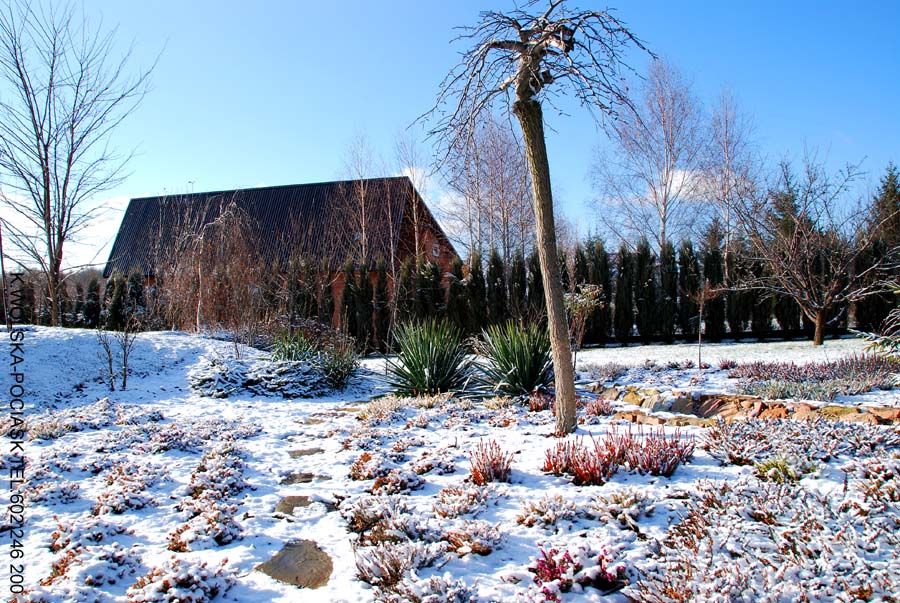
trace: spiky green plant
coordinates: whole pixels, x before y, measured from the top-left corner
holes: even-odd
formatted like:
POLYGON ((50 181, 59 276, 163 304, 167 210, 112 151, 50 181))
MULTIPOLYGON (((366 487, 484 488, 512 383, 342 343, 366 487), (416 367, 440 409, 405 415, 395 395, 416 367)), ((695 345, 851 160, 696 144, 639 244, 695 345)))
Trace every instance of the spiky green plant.
POLYGON ((483 332, 483 341, 479 343, 478 350, 485 358, 485 364, 481 366, 481 381, 497 392, 512 395, 527 394, 540 387, 548 385, 552 382, 553 377, 549 337, 546 330, 534 324, 522 326, 511 321, 501 325, 493 325, 483 332))
POLYGON ((462 334, 456 326, 445 320, 430 319, 420 322, 405 323, 399 326, 395 334, 399 353, 396 361, 387 360, 388 381, 400 395, 411 396, 423 396, 464 389, 470 376, 471 363, 462 344, 462 334))

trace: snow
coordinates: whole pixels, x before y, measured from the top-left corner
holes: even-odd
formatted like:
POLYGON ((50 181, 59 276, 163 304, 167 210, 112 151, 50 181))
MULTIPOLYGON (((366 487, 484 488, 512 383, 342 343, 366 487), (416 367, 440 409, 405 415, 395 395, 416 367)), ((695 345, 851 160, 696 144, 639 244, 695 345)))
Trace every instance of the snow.
MULTIPOLYGON (((103 382, 95 334, 84 330, 33 328, 25 336, 29 423, 47 437, 26 443, 30 501, 26 513, 26 584, 45 583, 31 599, 53 601, 152 599, 167 575, 181 575, 197 597, 218 592, 219 601, 370 601, 380 591, 357 578, 357 561, 373 572, 388 553, 431 563, 406 578, 399 601, 413 596, 428 600, 544 600, 533 570, 542 550, 568 550, 583 568, 562 600, 625 601, 623 593, 606 594, 589 585, 606 571, 591 565, 602 553, 607 569, 652 572, 664 563, 650 553, 689 508, 687 498, 703 484, 732 484, 754 479, 752 466, 723 465, 698 445, 692 461, 678 467, 671 479, 620 470, 603 486, 574 486, 568 478, 541 472, 545 451, 558 441, 551 437, 554 421, 549 411, 530 412, 520 404, 437 399, 414 401, 375 397, 387 393, 381 359, 367 359, 346 390, 304 400, 240 391, 225 400, 195 395, 188 382, 191 372, 215 359, 234 358, 235 348, 229 343, 183 333, 141 333, 133 353, 127 391, 110 392, 103 382), (310 539, 331 557, 335 569, 325 587, 311 591, 280 583, 253 569, 293 540, 310 539), (477 487, 468 481, 471 451, 492 440, 513 458, 509 482, 477 487), (352 533, 351 523, 369 514, 394 535, 387 544, 374 547, 378 532, 352 533), (279 501, 288 496, 309 496, 312 502, 286 517, 272 512, 279 501), (350 479, 351 467, 366 453, 374 459, 364 479, 350 479), (49 581, 54 563, 81 546, 64 575, 49 581), (289 451, 324 450, 292 457, 289 451)), ((678 387, 695 371, 645 371, 644 360, 696 359, 696 348, 690 344, 585 350, 577 358, 582 377, 589 365, 613 362, 634 367, 628 374, 649 385, 678 387)), ((807 341, 704 345, 704 359, 814 361, 862 351, 862 342, 842 338, 815 349, 807 341)), ((898 546, 890 552, 879 539, 862 557, 828 522, 823 537, 846 557, 843 565, 861 572, 875 564, 882 587, 897 589, 898 546)), ((803 476, 798 488, 841 499, 846 464, 858 461, 851 447, 803 476)), ((898 463, 887 456, 848 468, 860 480, 887 475, 898 463)), ((579 426, 576 437, 602 439, 614 426, 608 417, 593 417, 579 426)), ((701 387, 726 389, 731 386, 720 370, 701 387)), ((853 397, 881 403, 898 399, 894 391, 853 397)), ((731 529, 746 517, 727 515, 721 529, 731 529)), ((680 437, 702 438, 703 429, 682 428, 680 437)), ((261 352, 244 348, 241 358, 261 362, 261 352)), ((895 516, 900 510, 895 499, 878 512, 895 516)), ((800 582, 806 569, 801 563, 788 581, 800 582)), ((790 600, 797 592, 785 590, 769 600, 790 600)), ((731 542, 750 551, 766 542, 731 542)), ((738 500, 751 495, 743 490, 722 497, 738 500)))

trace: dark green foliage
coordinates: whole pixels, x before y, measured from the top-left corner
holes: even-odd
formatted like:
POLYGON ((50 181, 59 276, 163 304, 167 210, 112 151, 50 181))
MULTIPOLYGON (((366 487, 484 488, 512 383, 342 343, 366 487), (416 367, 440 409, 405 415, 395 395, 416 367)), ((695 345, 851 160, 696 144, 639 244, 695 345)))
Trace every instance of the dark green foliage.
POLYGON ((58 299, 60 322, 61 326, 65 327, 72 326, 73 322, 72 310, 73 304, 67 284, 64 282, 60 284, 58 291, 58 299))
POLYGON ((588 268, 588 282, 599 287, 601 291, 601 304, 591 315, 588 320, 586 338, 587 342, 602 344, 609 339, 611 327, 612 290, 612 285, 609 255, 600 239, 588 240, 586 249, 588 268))
POLYGON ((572 290, 571 280, 569 270, 568 254, 563 247, 559 247, 557 251, 558 260, 559 264, 560 276, 564 292, 571 292, 572 290))
MULTIPOLYGON (((889 314, 896 304, 896 297, 889 292, 879 292, 868 296, 855 303, 855 313, 858 329, 869 332, 880 333, 889 314)), ((855 269, 858 274, 870 269, 883 260, 889 251, 887 240, 879 239, 867 250, 857 258, 855 269)), ((865 285, 872 285, 876 279, 864 279, 865 285)))
POLYGON ((674 245, 667 240, 661 250, 659 260, 659 288, 658 317, 659 334, 665 342, 672 342, 675 334, 678 310, 678 277, 677 260, 674 245))
POLYGON ((374 345, 373 336, 374 294, 371 278, 369 272, 364 266, 358 272, 356 283, 356 295, 357 329, 356 338, 362 350, 372 350, 374 345))
POLYGON ((304 326, 284 334, 277 338, 272 350, 272 359, 278 361, 306 361, 321 372, 329 386, 335 389, 343 389, 359 365, 359 357, 356 351, 356 342, 351 338, 329 327, 309 321, 301 321, 304 326))
POLYGON ((341 302, 341 329, 349 336, 356 337, 359 330, 358 322, 356 274, 356 267, 353 262, 349 261, 343 266, 344 285, 341 302))
POLYGON ((412 320, 416 311, 416 277, 411 259, 407 258, 401 264, 395 291, 395 298, 396 310, 395 321, 398 323, 412 320))
POLYGON ((400 395, 411 396, 433 395, 444 392, 462 390, 469 379, 471 364, 462 343, 462 332, 445 320, 429 319, 421 322, 407 323, 398 326, 395 336, 399 350, 397 361, 387 360, 388 381, 400 395))
POLYGON ((146 302, 144 284, 144 276, 142 272, 138 270, 133 270, 129 275, 126 283, 125 312, 127 317, 142 322, 146 313, 146 302))
MULTIPOLYGON (((877 230, 878 236, 875 242, 859 259, 855 268, 858 274, 884 261, 885 257, 900 244, 900 174, 892 162, 888 167, 873 200, 872 216, 870 220, 869 228, 877 230)), ((855 313, 858 328, 870 332, 881 332, 890 311, 896 306, 897 297, 886 291, 867 296, 856 303, 855 313)), ((878 279, 878 275, 873 274, 872 278, 864 279, 863 285, 872 286, 878 279)), ((895 269, 893 275, 895 279, 900 276, 895 269)))
POLYGON ((508 317, 507 308, 507 295, 505 273, 503 261, 496 249, 493 249, 489 256, 486 281, 486 294, 488 318, 488 324, 498 324, 505 321, 508 317))
POLYGON ((441 285, 441 274, 440 269, 434 262, 424 261, 419 264, 416 281, 416 315, 418 319, 435 318, 442 316, 444 309, 444 291, 441 285))
POLYGON ((389 340, 391 321, 391 312, 388 288, 387 266, 384 260, 379 260, 376 264, 376 280, 373 299, 374 322, 373 343, 380 351, 387 352, 391 346, 389 340))
POLYGON ((80 282, 76 284, 75 291, 75 296, 73 302, 73 318, 74 324, 80 325, 84 325, 84 313, 85 293, 83 285, 80 282))
POLYGON ((21 284, 19 304, 21 308, 21 321, 26 324, 32 324, 35 322, 36 296, 34 287, 30 279, 25 279, 21 284))
POLYGON ((456 258, 451 266, 451 270, 448 280, 448 287, 446 313, 448 320, 463 333, 467 332, 470 323, 469 312, 469 304, 467 296, 467 290, 464 278, 462 259, 456 258))
POLYGON ((98 326, 100 319, 101 308, 100 303, 100 283, 98 277, 92 277, 88 284, 86 293, 83 313, 84 319, 84 326, 88 328, 94 328, 98 326))
POLYGON ((123 328, 126 314, 126 303, 127 283, 124 277, 119 273, 114 273, 106 283, 104 295, 105 297, 105 327, 110 330, 119 330, 123 328))
POLYGON ((780 329, 787 331, 798 331, 801 327, 801 312, 799 307, 795 300, 787 296, 777 296, 774 302, 774 313, 780 329))
POLYGON ((576 246, 573 255, 573 274, 574 278, 573 283, 574 287, 584 284, 589 283, 589 268, 588 259, 584 248, 580 242, 576 246))
POLYGON ((744 266, 740 265, 739 259, 744 251, 739 244, 732 242, 731 249, 727 250, 724 257, 725 266, 727 270, 726 282, 729 288, 728 292, 724 295, 726 318, 729 332, 733 338, 739 339, 744 332, 752 310, 753 296, 738 288, 741 279, 744 266))
MULTIPOLYGON (((715 289, 724 287, 724 273, 723 258, 721 246, 721 233, 718 221, 714 219, 706 231, 703 252, 703 280, 715 289)), ((725 308, 724 299, 722 295, 707 301, 704 312, 705 332, 705 338, 709 341, 720 341, 724 335, 725 329, 725 308)))
POLYGON ((889 163, 885 174, 882 178, 873 203, 873 211, 872 226, 880 231, 879 238, 886 242, 890 248, 900 244, 900 173, 894 163, 889 163))
POLYGON ((545 308, 545 299, 541 268, 538 253, 535 251, 530 254, 528 261, 528 273, 527 277, 529 317, 534 321, 539 321, 543 319, 546 313, 545 308))
POLYGON ((508 322, 502 325, 492 325, 483 334, 483 340, 478 350, 485 358, 486 364, 481 367, 482 380, 496 392, 511 395, 529 394, 535 390, 550 385, 553 378, 549 336, 544 328, 531 324, 525 326, 512 322, 508 322))
POLYGON ((770 334, 773 305, 772 297, 763 294, 754 296, 751 311, 751 332, 754 337, 762 341, 770 334))
POLYGON ((334 296, 333 292, 331 275, 325 268, 319 278, 318 316, 320 322, 329 326, 334 326, 334 296))
POLYGON ((470 307, 469 322, 469 333, 477 333, 481 332, 486 324, 487 313, 486 304, 486 286, 480 253, 476 252, 470 256, 470 271, 467 289, 467 295, 470 307))
POLYGON ((620 341, 627 342, 632 333, 634 322, 633 295, 634 279, 633 273, 634 269, 632 256, 624 242, 620 247, 616 258, 617 266, 615 300, 613 321, 615 337, 620 341))
POLYGON ((646 238, 642 238, 637 246, 634 257, 634 295, 636 314, 636 324, 641 340, 646 344, 657 334, 659 313, 657 306, 656 279, 656 259, 646 238))
POLYGON ((511 263, 508 282, 509 301, 508 306, 509 312, 512 318, 520 321, 526 318, 528 314, 527 309, 528 304, 527 293, 527 271, 524 257, 521 252, 516 252, 511 263))

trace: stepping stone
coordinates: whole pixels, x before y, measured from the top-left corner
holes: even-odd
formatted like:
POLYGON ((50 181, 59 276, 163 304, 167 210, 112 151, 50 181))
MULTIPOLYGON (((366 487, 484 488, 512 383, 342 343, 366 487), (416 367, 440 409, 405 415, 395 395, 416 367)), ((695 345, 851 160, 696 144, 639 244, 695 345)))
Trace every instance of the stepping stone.
POLYGON ((275 515, 276 514, 292 515, 294 509, 308 507, 312 502, 308 496, 298 495, 300 496, 286 496, 279 501, 274 510, 275 515))
POLYGON ((333 565, 330 556, 319 548, 314 541, 307 540, 299 540, 285 545, 281 551, 264 563, 256 567, 257 570, 281 582, 307 588, 314 589, 326 585, 333 570, 333 565))
POLYGON ((310 417, 305 419, 304 423, 307 425, 315 425, 322 424, 325 422, 324 420, 319 418, 310 417))
POLYGON ((292 450, 288 452, 289 456, 293 459, 323 453, 324 449, 316 447, 312 448, 302 449, 296 450, 292 450))
POLYGON ((287 475, 281 482, 282 485, 291 485, 309 483, 315 479, 322 480, 330 480, 331 476, 318 476, 314 474, 305 472, 295 472, 287 475))

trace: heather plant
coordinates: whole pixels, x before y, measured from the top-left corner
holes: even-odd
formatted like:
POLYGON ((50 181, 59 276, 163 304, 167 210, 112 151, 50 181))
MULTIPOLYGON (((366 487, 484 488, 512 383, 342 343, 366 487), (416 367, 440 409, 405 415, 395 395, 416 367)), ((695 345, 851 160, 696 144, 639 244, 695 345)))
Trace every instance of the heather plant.
POLYGON ((493 325, 483 332, 483 341, 477 344, 476 350, 485 357, 485 363, 480 367, 481 379, 492 391, 510 395, 522 395, 547 386, 552 382, 553 377, 549 337, 545 329, 535 324, 520 326, 512 321, 501 325, 493 325))
POLYGON ((400 395, 408 396, 435 395, 440 393, 464 389, 469 379, 471 364, 462 345, 462 336, 460 330, 449 322, 430 319, 416 323, 408 323, 400 325, 395 334, 399 351, 397 361, 387 360, 388 381, 400 395))
POLYGON ((561 550, 557 548, 539 549, 539 554, 528 567, 528 571, 534 575, 535 594, 542 597, 543 601, 560 601, 563 593, 571 592, 577 584, 579 590, 589 587, 595 588, 605 593, 617 590, 626 584, 625 567, 622 563, 614 563, 609 548, 604 545, 586 541, 569 548, 561 550))
POLYGON ((455 518, 467 514, 473 514, 484 508, 488 493, 484 487, 470 485, 468 486, 449 486, 440 490, 433 505, 434 514, 444 518, 455 518))
POLYGON ((466 519, 456 526, 445 531, 441 536, 441 540, 449 545, 449 549, 461 556, 469 554, 477 554, 483 556, 490 554, 501 543, 502 535, 498 526, 485 521, 466 519))
POLYGON ((891 389, 894 385, 897 372, 900 371, 900 360, 876 354, 857 354, 831 361, 809 363, 800 365, 790 362, 755 362, 739 365, 729 371, 729 377, 746 381, 745 389, 765 387, 767 383, 774 383, 776 387, 786 391, 805 392, 811 395, 827 396, 821 399, 830 399, 839 394, 853 394, 862 393, 876 389, 891 389))
POLYGON ((601 383, 605 383, 615 381, 626 374, 628 370, 627 366, 612 362, 600 364, 590 363, 582 365, 580 372, 586 373, 591 380, 601 383))
POLYGON ((594 498, 588 508, 588 514, 606 523, 617 524, 623 528, 631 530, 642 536, 638 523, 640 518, 651 516, 655 509, 655 504, 651 498, 641 490, 636 488, 622 488, 594 498))
POLYGON ((502 450, 495 440, 491 440, 487 442, 480 441, 469 455, 471 466, 471 479, 474 484, 481 486, 491 482, 508 482, 510 477, 513 455, 502 450))
POLYGON ((127 603, 204 603, 212 600, 228 591, 235 583, 237 576, 235 571, 227 567, 227 560, 223 560, 219 565, 210 567, 207 562, 184 559, 174 557, 158 566, 154 567, 145 575, 139 578, 126 592, 127 603))
POLYGON ((558 494, 548 494, 535 501, 525 501, 522 510, 516 518, 518 524, 530 527, 540 524, 544 526, 551 526, 562 520, 572 519, 578 514, 574 503, 565 499, 558 494))

